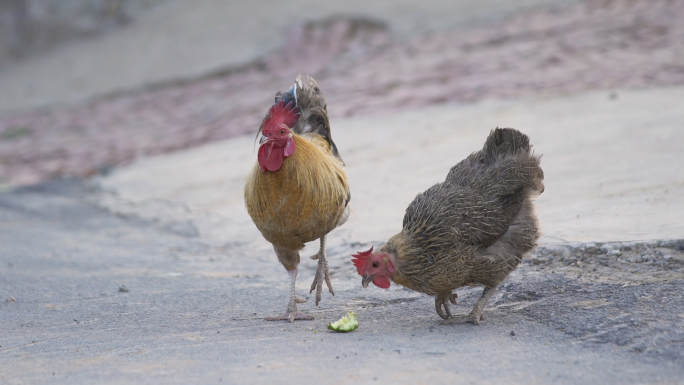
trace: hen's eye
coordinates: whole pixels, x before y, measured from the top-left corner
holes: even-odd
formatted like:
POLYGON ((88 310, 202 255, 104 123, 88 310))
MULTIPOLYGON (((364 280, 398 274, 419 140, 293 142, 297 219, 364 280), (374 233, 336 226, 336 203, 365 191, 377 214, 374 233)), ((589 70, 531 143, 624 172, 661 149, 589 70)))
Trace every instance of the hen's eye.
POLYGON ((373 268, 377 268, 379 265, 380 264, 376 261, 374 262, 373 262, 372 266, 373 268))

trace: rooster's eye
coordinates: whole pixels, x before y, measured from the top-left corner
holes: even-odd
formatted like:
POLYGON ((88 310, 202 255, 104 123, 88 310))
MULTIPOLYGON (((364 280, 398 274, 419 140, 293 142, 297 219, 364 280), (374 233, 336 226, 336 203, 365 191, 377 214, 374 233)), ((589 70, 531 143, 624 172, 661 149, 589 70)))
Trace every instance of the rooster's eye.
POLYGON ((374 262, 373 262, 372 266, 373 268, 377 268, 379 265, 380 264, 376 261, 374 262))
POLYGON ((285 132, 286 131, 282 130, 280 132, 281 135, 285 134, 285 132))

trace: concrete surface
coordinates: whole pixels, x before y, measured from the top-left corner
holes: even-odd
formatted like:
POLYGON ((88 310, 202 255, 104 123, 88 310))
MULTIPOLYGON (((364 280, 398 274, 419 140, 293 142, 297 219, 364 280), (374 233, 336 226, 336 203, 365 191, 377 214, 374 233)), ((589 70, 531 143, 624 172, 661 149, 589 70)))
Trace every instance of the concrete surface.
MULTIPOLYGON (((353 198, 350 204, 354 214, 346 225, 332 233, 328 241, 330 245, 359 241, 383 242, 400 230, 404 211, 417 193, 444 179, 450 167, 482 146, 490 130, 498 126, 517 128, 529 135, 536 152, 542 155, 546 190, 536 201, 543 234, 541 243, 650 240, 684 238, 684 222, 680 219, 684 208, 684 110, 680 101, 684 98, 684 87, 640 91, 592 92, 564 97, 531 99, 512 102, 489 102, 473 105, 448 105, 406 112, 390 116, 338 119, 331 122, 334 139, 347 166, 353 198)), ((203 236, 222 244, 232 239, 259 239, 259 234, 245 210, 242 195, 244 178, 256 158, 254 137, 241 137, 169 155, 149 158, 114 172, 100 181, 104 189, 113 193, 104 197, 103 204, 113 210, 163 222, 191 224, 203 236)), ((314 254, 315 244, 307 251, 314 254)))
POLYGON ((242 66, 281 46, 289 30, 304 21, 342 14, 364 15, 388 22, 392 30, 401 37, 437 30, 462 28, 473 23, 497 19, 512 11, 539 5, 564 4, 569 2, 556 0, 518 0, 514 2, 498 0, 474 1, 451 1, 437 0, 418 2, 408 0, 371 2, 359 0, 323 3, 311 0, 283 1, 279 0, 245 1, 203 0, 190 1, 172 0, 158 6, 129 25, 92 40, 78 42, 6 67, 0 71, 0 112, 81 101, 95 95, 140 88, 147 85, 196 77, 215 71, 242 66))
MULTIPOLYGON (((333 120, 333 133, 350 175, 355 217, 329 236, 328 251, 336 297, 325 294, 319 308, 308 302, 299 308, 316 316, 315 322, 267 323, 262 318, 282 311, 287 297, 286 274, 245 213, 242 198, 243 177, 255 160, 253 137, 239 138, 179 153, 147 159, 90 184, 68 180, 0 194, 0 296, 7 299, 0 306, 0 382, 10 384, 37 383, 272 383, 282 381, 302 383, 413 383, 454 382, 463 383, 684 383, 684 244, 682 228, 682 111, 679 107, 684 88, 618 92, 616 97, 599 92, 557 98, 430 108, 384 117, 333 120), (349 260, 351 253, 380 243, 399 229, 404 208, 416 193, 443 178, 450 166, 481 145, 490 128, 500 125, 516 126, 530 135, 546 172, 546 190, 537 203, 544 235, 541 247, 504 282, 485 309, 486 321, 481 325, 441 326, 431 298, 393 285, 389 290, 361 289, 359 278, 349 260), (326 330, 327 323, 343 316, 348 309, 358 312, 361 326, 351 334, 336 334, 326 330)), ((467 314, 479 295, 479 287, 458 290, 460 303, 454 312, 467 314)), ((316 263, 305 258, 300 268, 298 295, 306 294, 316 263)), ((317 245, 310 245, 302 255, 313 254, 317 245)))
MULTIPOLYGON (((346 225, 330 234, 328 245, 335 297, 325 295, 319 309, 308 303, 300 307, 316 316, 315 322, 267 323, 262 318, 282 311, 287 297, 285 273, 245 213, 242 197, 243 178, 255 160, 253 137, 242 137, 174 154, 146 159, 89 184, 67 180, 0 194, 0 309, 0 382, 8 384, 41 383, 167 383, 210 382, 271 383, 282 380, 304 383, 440 382, 521 383, 684 383, 684 348, 684 241, 632 242, 636 240, 684 238, 680 219, 683 205, 681 103, 684 87, 641 91, 597 92, 557 98, 435 107, 384 117, 333 120, 333 135, 348 166, 355 214, 346 225), (349 257, 352 252, 377 245, 399 229, 404 209, 415 194, 442 179, 451 165, 482 145, 489 130, 497 125, 518 127, 530 135, 546 174, 546 190, 537 203, 543 231, 542 247, 506 280, 486 309, 484 325, 440 326, 430 297, 394 286, 390 290, 362 289, 349 257), (362 326, 350 335, 327 332, 325 326, 349 310, 357 311, 362 326)), ((466 313, 476 301, 480 288, 460 289, 458 313, 466 313)), ((305 294, 316 265, 305 258, 299 276, 299 295, 305 294)), ((316 246, 311 244, 302 255, 313 254, 316 246)))
MULTIPOLYGON (((437 383, 684 384, 684 225, 680 219, 684 208, 684 108, 684 87, 598 91, 561 96, 468 104, 450 104, 379 116, 332 119, 333 136, 348 167, 354 214, 346 225, 330 234, 328 248, 335 298, 325 293, 319 309, 311 301, 300 308, 317 316, 315 322, 267 323, 262 318, 283 311, 288 292, 285 272, 246 214, 242 197, 243 178, 257 158, 254 137, 240 137, 168 155, 147 158, 91 181, 62 180, 0 193, 0 384, 182 383, 437 383), (439 325, 432 298, 393 285, 389 290, 362 289, 349 254, 379 244, 399 230, 404 209, 417 193, 444 178, 450 166, 480 147, 491 128, 513 126, 528 134, 543 163, 546 191, 536 200, 543 234, 541 245, 500 287, 486 308, 483 325, 439 325), (361 326, 350 334, 328 332, 326 324, 341 317, 348 309, 358 312, 361 326)), ((94 44, 75 45, 44 63, 59 64, 67 56, 97 61, 97 53, 119 52, 123 62, 137 65, 126 80, 118 75, 119 63, 105 68, 112 76, 77 88, 68 73, 63 79, 35 76, 53 92, 43 99, 14 93, 18 107, 52 102, 61 91, 67 102, 123 84, 146 85, 147 75, 190 76, 212 68, 195 66, 199 63, 223 65, 236 57, 202 49, 219 47, 251 57, 240 41, 221 42, 222 32, 240 30, 220 17, 229 5, 207 0, 196 9, 216 9, 216 18, 170 18, 189 3, 174 0, 152 15, 146 31, 121 30, 94 44), (136 47, 171 45, 172 39, 161 32, 204 21, 208 28, 189 35, 184 50, 192 45, 191 37, 215 43, 197 47, 197 59, 160 65, 152 51, 147 61, 137 57, 136 47)), ((393 8, 412 32, 431 17, 448 22, 457 14, 425 15, 408 6, 393 8)), ((305 295, 315 272, 315 263, 305 258, 300 268, 298 295, 305 295)), ((470 312, 481 288, 459 289, 458 315, 470 312)), ((4 99, 8 79, 45 72, 37 60, 27 72, 0 73, 4 99)), ((291 15, 293 21, 310 17, 283 6, 278 16, 291 15)), ((484 18, 492 8, 495 1, 483 5, 484 18)), ((311 244, 302 255, 314 254, 317 245, 311 244)), ((463 12, 465 20, 478 13, 463 12)))
MULTIPOLYGON (((563 249, 578 258, 573 262, 557 256, 559 249, 545 249, 514 272, 497 292, 484 312, 488 319, 481 325, 439 326, 432 298, 394 286, 390 290, 362 289, 358 277, 348 259, 351 251, 369 244, 349 244, 329 249, 335 297, 325 296, 319 309, 305 303, 300 309, 316 314, 316 321, 290 323, 263 322, 263 318, 281 310, 287 298, 285 273, 267 248, 254 247, 263 241, 236 238, 219 248, 199 238, 160 223, 116 216, 88 202, 98 193, 80 182, 64 181, 0 194, 0 295, 7 299, 0 303, 0 380, 1 384, 262 383, 342 384, 355 383, 509 383, 600 384, 684 383, 684 305, 681 294, 684 289, 684 242, 646 245, 601 245, 601 249, 666 252, 669 257, 641 263, 608 262, 595 245, 563 249), (338 334, 326 330, 327 323, 342 316, 348 309, 359 313, 360 327, 352 333, 338 334), (627 271, 637 272, 632 281, 622 279, 627 271)), ((481 289, 459 289, 459 315, 470 311, 481 289)), ((313 261, 301 264, 299 295, 315 273, 313 261)))
POLYGON ((313 75, 324 90, 333 119, 375 115, 393 115, 399 112, 450 103, 474 103, 489 100, 518 100, 523 97, 563 95, 591 90, 614 91, 616 87, 639 89, 684 85, 684 22, 684 2, 642 0, 616 1, 589 0, 564 8, 537 8, 523 11, 492 23, 486 23, 463 29, 441 31, 402 39, 392 36, 387 27, 360 17, 346 15, 306 23, 286 38, 285 45, 240 70, 228 71, 195 81, 181 81, 159 87, 92 99, 71 105, 12 113, 0 113, 0 187, 38 184, 60 177, 88 177, 111 168, 129 164, 139 157, 168 153, 253 132, 260 122, 275 89, 287 89, 298 73, 313 75))

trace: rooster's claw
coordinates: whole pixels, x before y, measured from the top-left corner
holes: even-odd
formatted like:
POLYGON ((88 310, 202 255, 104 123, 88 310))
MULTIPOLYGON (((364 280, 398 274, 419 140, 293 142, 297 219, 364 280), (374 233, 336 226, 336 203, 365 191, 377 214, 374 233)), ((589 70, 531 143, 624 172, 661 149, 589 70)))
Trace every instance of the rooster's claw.
POLYGON ((322 297, 321 293, 322 293, 323 284, 324 280, 326 284, 330 293, 334 296, 334 291, 331 284, 328 264, 326 258, 319 258, 317 253, 317 258, 314 259, 319 259, 318 266, 315 276, 314 280, 311 286, 310 293, 316 290, 316 296, 315 303, 317 307, 322 297))

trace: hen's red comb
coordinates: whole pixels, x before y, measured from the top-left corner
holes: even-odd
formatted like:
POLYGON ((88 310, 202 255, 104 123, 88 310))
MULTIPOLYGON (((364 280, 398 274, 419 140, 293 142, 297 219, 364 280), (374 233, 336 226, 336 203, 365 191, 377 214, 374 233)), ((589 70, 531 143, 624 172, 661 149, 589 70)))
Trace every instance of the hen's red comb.
POLYGON ((285 105, 283 101, 280 102, 272 106, 269 111, 269 116, 264 123, 263 129, 273 129, 283 123, 289 128, 292 128, 297 122, 299 118, 298 108, 291 102, 285 105))
POLYGON ((353 264, 357 267, 357 271, 359 275, 363 275, 363 272, 366 266, 367 266, 367 262, 371 255, 373 250, 373 246, 369 250, 355 254, 352 255, 353 259, 352 260, 353 264))

